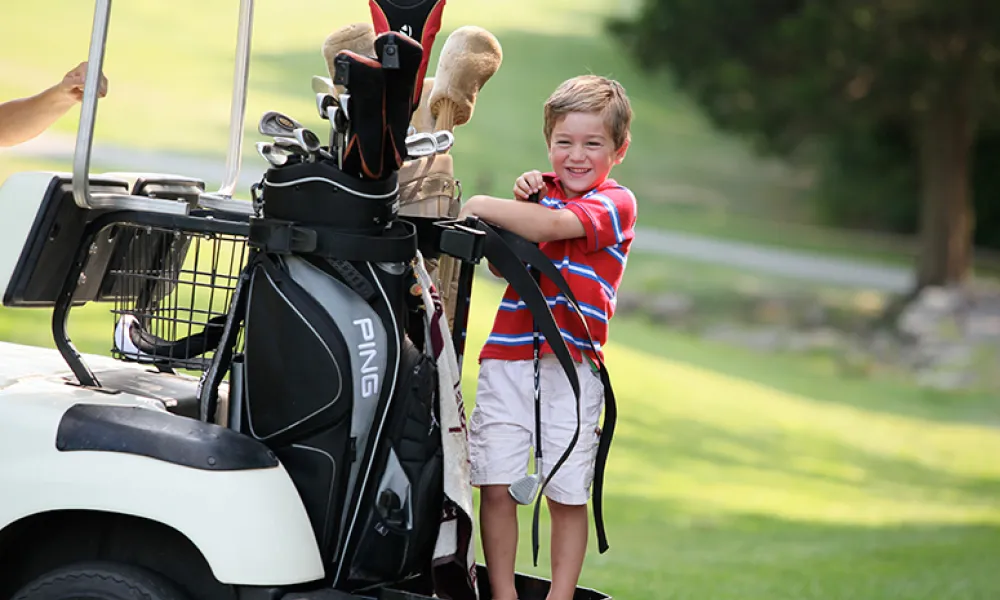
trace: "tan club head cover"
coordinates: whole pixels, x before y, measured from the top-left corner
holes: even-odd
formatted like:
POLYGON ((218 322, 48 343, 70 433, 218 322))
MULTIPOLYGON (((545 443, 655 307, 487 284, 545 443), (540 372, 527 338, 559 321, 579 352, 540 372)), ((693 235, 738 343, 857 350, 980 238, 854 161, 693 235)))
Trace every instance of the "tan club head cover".
POLYGON ((502 62, 502 49, 498 40, 487 30, 474 26, 465 26, 454 31, 448 38, 442 48, 435 76, 435 84, 430 96, 430 111, 435 120, 435 129, 453 131, 455 127, 467 123, 471 118, 479 91, 498 70, 502 62))
MULTIPOLYGON (((322 48, 322 53, 326 62, 331 80, 335 78, 335 68, 334 61, 338 53, 343 50, 348 50, 363 56, 375 58, 376 54, 374 46, 376 36, 374 26, 370 23, 357 23, 340 28, 329 35, 324 42, 322 48)), ((338 95, 344 92, 343 86, 335 86, 338 95)))

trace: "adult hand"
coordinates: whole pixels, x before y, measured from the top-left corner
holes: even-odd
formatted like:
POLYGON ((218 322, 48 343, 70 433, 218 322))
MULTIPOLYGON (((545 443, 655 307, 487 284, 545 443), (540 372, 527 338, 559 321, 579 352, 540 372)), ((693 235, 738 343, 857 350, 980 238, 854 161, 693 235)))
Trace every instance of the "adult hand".
MULTIPOLYGON (((59 88, 76 101, 82 101, 88 66, 88 62, 84 61, 66 74, 58 86, 59 88)), ((108 81, 102 72, 99 81, 98 97, 102 98, 106 96, 108 88, 108 81)))

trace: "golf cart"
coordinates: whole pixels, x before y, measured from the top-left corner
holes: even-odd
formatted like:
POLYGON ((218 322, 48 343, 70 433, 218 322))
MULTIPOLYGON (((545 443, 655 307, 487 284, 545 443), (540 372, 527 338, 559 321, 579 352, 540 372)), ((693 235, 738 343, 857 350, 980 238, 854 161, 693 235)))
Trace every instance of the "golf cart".
MULTIPOLYGON (((232 198, 240 170, 254 0, 241 0, 228 155, 223 183, 217 193, 206 192, 204 182, 176 174, 90 174, 99 75, 109 22, 111 0, 97 0, 88 71, 72 173, 15 173, 0 188, 0 292, 5 306, 52 311, 54 350, 0 343, 0 599, 143 598, 154 600, 491 598, 485 568, 461 562, 471 540, 470 506, 447 495, 447 404, 440 392, 442 355, 461 360, 474 265, 483 257, 499 262, 537 306, 543 300, 519 259, 517 240, 482 223, 400 216, 396 175, 367 178, 346 172, 350 140, 365 118, 342 102, 329 114, 336 144, 319 148, 299 126, 288 129, 284 152, 260 151, 270 166, 249 203, 232 198), (427 285, 414 285, 424 257, 450 256, 461 262, 460 293, 451 337, 439 341, 432 327, 436 301, 427 285), (111 356, 80 355, 66 328, 73 309, 92 302, 108 303, 111 356), (463 547, 440 549, 447 536, 463 547)), ((517 575, 521 599, 543 599, 550 585, 544 579, 517 575)), ((404 54, 407 40, 390 32, 381 35, 380 55, 404 54)), ((579 588, 576 599, 609 598, 600 592, 579 588)), ((546 335, 556 346, 562 340, 548 316, 546 335)), ((277 128, 291 119, 273 118, 277 128)))

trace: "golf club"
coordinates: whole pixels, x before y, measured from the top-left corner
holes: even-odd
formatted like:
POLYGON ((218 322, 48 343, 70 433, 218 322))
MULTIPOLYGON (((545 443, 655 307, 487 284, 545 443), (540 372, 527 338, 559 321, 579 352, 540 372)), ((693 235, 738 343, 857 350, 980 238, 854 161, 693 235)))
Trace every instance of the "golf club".
POLYGON ((417 133, 406 138, 406 142, 407 154, 409 158, 418 158, 431 155, 437 153, 437 141, 435 135, 428 133, 417 133))
POLYGON ((302 128, 301 124, 291 117, 275 111, 267 111, 261 117, 259 123, 258 130, 260 134, 273 137, 276 136, 291 136, 295 129, 302 128))
POLYGON ((542 452, 540 404, 540 334, 537 327, 533 327, 534 401, 535 439, 535 451, 534 472, 515 481, 509 487, 510 496, 520 505, 530 505, 535 501, 541 483, 542 471, 542 452))
POLYGON ((442 153, 446 152, 453 147, 455 140, 454 134, 447 130, 442 130, 434 133, 436 141, 437 152, 442 153))
POLYGON ((337 101, 335 97, 328 93, 316 92, 316 102, 317 110, 321 119, 329 119, 329 114, 328 109, 331 107, 336 107, 337 101))
POLYGON ((283 149, 289 152, 300 156, 304 158, 308 158, 312 156, 312 152, 296 139, 292 137, 274 136, 273 147, 283 149))
POLYGON ((321 142, 318 136, 310 130, 305 128, 300 127, 295 129, 292 137, 310 152, 317 152, 321 146, 321 142))
POLYGON ((316 94, 326 94, 335 95, 335 89, 332 81, 330 78, 321 76, 313 76, 311 81, 312 89, 316 94))
POLYGON ((276 168, 287 164, 289 158, 288 154, 276 150, 273 144, 269 142, 256 142, 256 148, 259 154, 269 163, 276 168))

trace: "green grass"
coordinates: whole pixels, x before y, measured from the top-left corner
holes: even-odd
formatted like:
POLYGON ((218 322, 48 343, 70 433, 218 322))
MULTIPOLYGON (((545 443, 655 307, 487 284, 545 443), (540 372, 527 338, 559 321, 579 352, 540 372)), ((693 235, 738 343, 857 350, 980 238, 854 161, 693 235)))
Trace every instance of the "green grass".
MULTIPOLYGON (((809 357, 768 356, 687 338, 636 319, 616 319, 607 353, 621 414, 611 458, 607 489, 607 517, 612 550, 603 556, 590 549, 581 583, 626 598, 767 600, 790 599, 900 600, 987 599, 1000 596, 994 561, 1000 550, 1000 399, 986 394, 952 394, 919 390, 906 382, 842 378, 825 363, 809 357)), ((467 402, 474 402, 477 351, 486 337, 501 288, 483 277, 476 282, 464 380, 467 402)), ((104 354, 111 341, 111 320, 103 305, 74 310, 70 331, 81 350, 104 354)), ((0 339, 48 346, 48 311, 0 309, 0 339)), ((548 543, 543 543, 539 569, 530 566, 530 509, 523 509, 518 569, 546 575, 548 543)))

